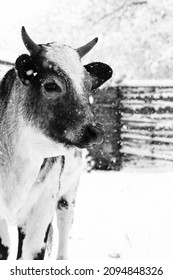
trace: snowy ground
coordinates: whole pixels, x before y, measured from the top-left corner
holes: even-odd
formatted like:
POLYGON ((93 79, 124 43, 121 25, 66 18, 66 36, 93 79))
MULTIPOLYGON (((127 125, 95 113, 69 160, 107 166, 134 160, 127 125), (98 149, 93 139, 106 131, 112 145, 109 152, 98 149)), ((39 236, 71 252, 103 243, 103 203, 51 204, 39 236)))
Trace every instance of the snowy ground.
POLYGON ((130 259, 147 260, 151 259, 158 260, 172 260, 173 247, 173 174, 167 172, 153 173, 118 172, 112 171, 105 172, 101 171, 93 171, 82 176, 80 187, 78 192, 74 223, 71 235, 69 250, 69 259, 78 260, 90 260, 113 259, 132 260, 130 259))

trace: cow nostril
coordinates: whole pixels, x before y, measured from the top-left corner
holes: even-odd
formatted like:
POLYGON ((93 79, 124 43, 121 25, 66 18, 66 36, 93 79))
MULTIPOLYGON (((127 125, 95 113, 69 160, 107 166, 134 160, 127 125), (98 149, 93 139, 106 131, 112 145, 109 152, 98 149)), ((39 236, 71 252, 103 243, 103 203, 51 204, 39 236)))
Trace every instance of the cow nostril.
POLYGON ((89 127, 88 129, 89 135, 92 137, 90 138, 96 139, 97 137, 98 131, 93 127, 89 127))
POLYGON ((96 126, 89 126, 88 129, 88 133, 90 137, 90 144, 101 144, 103 142, 104 138, 104 133, 103 128, 102 130, 99 126, 99 128, 96 126))
POLYGON ((104 140, 104 131, 101 125, 97 124, 91 124, 87 126, 86 126, 82 133, 81 137, 78 142, 75 143, 76 146, 80 148, 85 148, 90 146, 96 144, 100 145, 104 140))

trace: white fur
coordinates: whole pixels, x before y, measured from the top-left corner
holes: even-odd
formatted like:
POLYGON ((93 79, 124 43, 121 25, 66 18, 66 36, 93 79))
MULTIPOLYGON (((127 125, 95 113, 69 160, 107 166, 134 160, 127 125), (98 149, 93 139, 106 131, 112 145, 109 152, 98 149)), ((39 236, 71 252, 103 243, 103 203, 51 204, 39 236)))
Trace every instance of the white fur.
POLYGON ((23 246, 23 250, 22 259, 32 259, 44 246, 43 242, 46 230, 48 225, 52 220, 57 211, 57 224, 59 232, 59 245, 58 250, 57 259, 67 259, 68 252, 67 251, 68 245, 69 235, 73 220, 74 210, 74 202, 79 181, 79 178, 83 169, 83 161, 81 156, 75 157, 76 150, 74 149, 66 154, 64 169, 60 181, 59 180, 59 176, 61 171, 60 166, 60 157, 54 165, 52 169, 46 178, 44 182, 36 181, 32 188, 28 197, 27 204, 21 209, 19 213, 18 224, 25 224, 24 231, 26 235, 23 246), (61 210, 57 209, 57 204, 58 200, 62 195, 68 202, 68 209, 63 209, 61 210))
POLYGON ((62 70, 64 70, 65 74, 66 72, 73 82, 73 85, 76 90, 79 94, 82 94, 83 92, 82 84, 84 76, 84 73, 82 65, 80 61, 79 56, 76 51, 68 46, 64 45, 58 45, 57 43, 53 43, 52 45, 52 49, 49 49, 47 53, 45 55, 48 61, 53 62, 61 67, 62 70))

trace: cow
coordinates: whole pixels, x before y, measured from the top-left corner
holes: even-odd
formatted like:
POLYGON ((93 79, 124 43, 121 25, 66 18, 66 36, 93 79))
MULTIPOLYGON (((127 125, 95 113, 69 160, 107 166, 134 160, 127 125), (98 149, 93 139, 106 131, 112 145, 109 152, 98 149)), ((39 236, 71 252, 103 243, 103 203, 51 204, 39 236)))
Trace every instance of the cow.
POLYGON ((43 259, 52 220, 56 213, 59 232, 59 246, 57 259, 66 259, 69 233, 73 219, 73 210, 75 202, 75 196, 82 170, 82 149, 102 143, 104 138, 104 131, 102 126, 97 122, 89 101, 89 95, 112 76, 112 68, 105 63, 95 62, 83 66, 81 60, 95 45, 99 39, 96 38, 81 47, 75 49, 67 45, 58 43, 36 44, 30 37, 23 26, 21 32, 23 43, 30 54, 22 54, 17 58, 14 66, 4 76, 0 85, 0 212, 0 259, 9 259, 14 249, 16 259, 43 259), (13 242, 14 230, 16 233, 18 228, 19 242, 13 242))

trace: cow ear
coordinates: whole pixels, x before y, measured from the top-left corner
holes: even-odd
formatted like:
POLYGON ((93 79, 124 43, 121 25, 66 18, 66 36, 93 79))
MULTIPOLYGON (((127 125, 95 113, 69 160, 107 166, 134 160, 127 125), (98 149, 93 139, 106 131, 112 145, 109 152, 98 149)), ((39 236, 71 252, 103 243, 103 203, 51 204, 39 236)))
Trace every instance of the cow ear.
POLYGON ((18 73, 18 75, 20 79, 24 85, 29 85, 32 80, 37 73, 36 72, 36 68, 33 61, 32 57, 26 54, 22 54, 24 55, 19 56, 16 61, 15 64, 16 69, 18 73))
POLYGON ((95 63, 91 63, 84 66, 87 72, 89 72, 92 78, 92 89, 96 89, 109 79, 111 78, 113 71, 109 65, 99 62, 93 62, 95 63))

